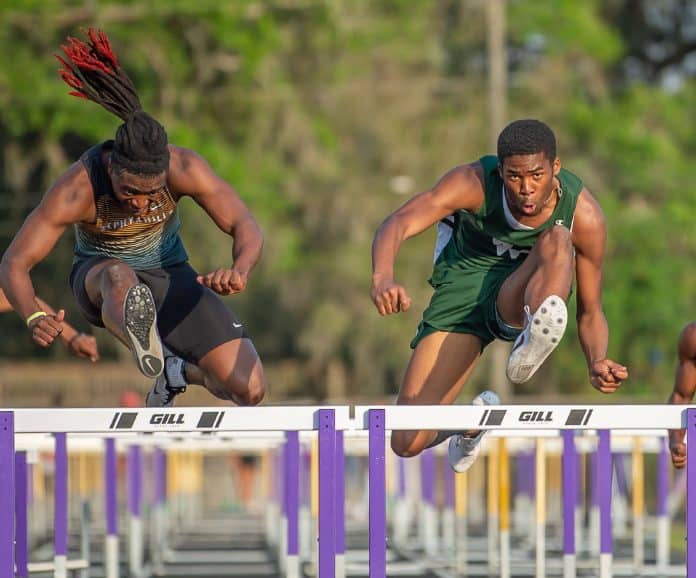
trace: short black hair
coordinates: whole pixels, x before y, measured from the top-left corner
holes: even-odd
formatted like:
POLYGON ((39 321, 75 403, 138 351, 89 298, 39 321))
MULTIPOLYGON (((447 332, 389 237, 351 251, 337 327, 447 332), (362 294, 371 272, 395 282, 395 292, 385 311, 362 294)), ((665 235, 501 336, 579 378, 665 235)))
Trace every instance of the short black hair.
POLYGON ((514 155, 527 155, 543 152, 552 163, 556 158, 556 141, 554 133, 549 126, 539 120, 531 119, 521 119, 511 123, 503 129, 498 138, 497 145, 497 152, 498 160, 502 164, 505 158, 514 155))

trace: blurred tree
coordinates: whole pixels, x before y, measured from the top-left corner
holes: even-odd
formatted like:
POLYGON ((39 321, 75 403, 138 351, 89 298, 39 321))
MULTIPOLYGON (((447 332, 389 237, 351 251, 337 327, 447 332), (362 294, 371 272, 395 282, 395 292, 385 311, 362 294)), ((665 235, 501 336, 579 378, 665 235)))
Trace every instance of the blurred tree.
MULTIPOLYGON (((112 137, 118 122, 100 108, 68 96, 52 56, 66 36, 88 26, 104 27, 140 92, 146 108, 166 125, 172 142, 198 150, 222 176, 232 182, 260 220, 266 236, 265 255, 245 294, 228 300, 247 322, 266 365, 284 368, 270 395, 381 395, 395 391, 409 354, 407 345, 430 294, 426 281, 430 271, 434 234, 425 234, 404 245, 396 273, 414 295, 414 309, 398 318, 380 319, 369 301, 370 242, 380 221, 410 196, 432 185, 445 170, 489 152, 486 45, 483 3, 458 0, 415 2, 408 0, 239 0, 235 2, 156 0, 147 3, 14 0, 0 5, 0 48, 8 57, 0 61, 0 246, 5 246, 44 190, 91 143, 112 137)), ((670 368, 649 363, 657 349, 672 357, 676 333, 696 309, 693 293, 696 238, 691 225, 696 192, 688 177, 696 146, 693 129, 696 92, 693 73, 693 8, 686 1, 513 0, 508 3, 510 69, 509 117, 541 117, 556 129, 563 164, 583 177, 606 211, 610 233, 604 300, 611 327, 612 353, 633 370, 625 391, 664 398, 669 388, 670 368)), ((183 233, 194 266, 204 271, 230 259, 230 244, 196 205, 182 203, 183 233)), ((522 393, 546 388, 592 395, 572 327, 560 350, 522 393)), ((36 285, 50 302, 66 304, 73 320, 77 317, 67 285, 72 243, 69 233, 53 254, 35 270, 36 285)), ((15 338, 0 342, 1 355, 59 357, 63 351, 37 352, 14 316, 0 318, 0 331, 15 338)))

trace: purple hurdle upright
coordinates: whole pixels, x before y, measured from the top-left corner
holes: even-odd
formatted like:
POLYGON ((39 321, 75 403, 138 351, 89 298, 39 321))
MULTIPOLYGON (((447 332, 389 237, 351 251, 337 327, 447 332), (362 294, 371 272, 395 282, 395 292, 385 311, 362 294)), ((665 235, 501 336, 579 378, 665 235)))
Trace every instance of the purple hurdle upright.
POLYGON ((687 555, 687 578, 696 578, 696 442, 696 409, 687 409, 686 414, 687 444, 687 489, 686 493, 687 509, 687 522, 686 526, 687 543, 686 547, 687 555), (691 441, 690 445, 687 441, 691 441))
POLYGON ((128 453, 127 466, 128 472, 128 504, 130 516, 129 533, 129 566, 131 575, 138 576, 142 573, 143 567, 144 542, 142 514, 142 498, 143 494, 142 487, 142 455, 140 446, 130 445, 128 453))
POLYGON ((420 453, 421 487, 421 513, 420 536, 426 554, 430 556, 436 556, 438 552, 438 524, 436 507, 435 502, 435 479, 436 471, 434 450, 429 448, 420 453))
POLYGON ((0 520, 5 521, 0 524, 0 578, 14 578, 14 571, 15 561, 13 544, 14 540, 14 497, 15 485, 14 416, 13 412, 1 411, 0 416, 0 520))
POLYGON ((369 445, 369 578, 386 578, 386 474, 385 451, 385 411, 381 409, 368 409, 369 445))
POLYGON ((563 538, 563 578, 575 578, 576 574, 575 518, 577 494, 577 457, 573 430, 562 430, 563 444, 562 467, 563 538))
POLYGON ((68 524, 68 469, 67 446, 67 433, 54 433, 55 442, 54 505, 54 578, 66 578, 67 574, 68 524))
POLYGON ((119 554, 117 490, 118 486, 117 473, 117 456, 114 438, 106 438, 105 443, 104 465, 105 493, 106 536, 105 543, 105 560, 104 565, 106 578, 119 578, 119 554))
POLYGON ((336 539, 335 514, 336 497, 335 492, 336 457, 335 452, 336 439, 335 432, 335 409, 323 409, 318 411, 319 417, 319 429, 318 433, 319 443, 319 528, 319 578, 334 578, 335 572, 336 539))
POLYGON ((286 441, 284 447, 284 490, 283 497, 284 509, 287 527, 285 571, 288 578, 297 578, 300 574, 299 544, 299 434, 296 430, 285 432, 286 441))
POLYGON ((28 569, 28 482, 27 459, 26 451, 17 451, 15 455, 15 547, 16 573, 16 578, 27 578, 29 574, 28 569))

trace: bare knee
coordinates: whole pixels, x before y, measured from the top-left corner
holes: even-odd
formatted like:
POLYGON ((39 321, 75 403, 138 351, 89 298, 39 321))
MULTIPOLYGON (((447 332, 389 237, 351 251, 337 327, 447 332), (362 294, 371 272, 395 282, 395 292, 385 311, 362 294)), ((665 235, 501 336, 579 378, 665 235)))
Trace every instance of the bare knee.
POLYGON ((393 452, 399 456, 407 458, 417 456, 423 451, 424 447, 423 443, 418 443, 418 436, 416 432, 398 431, 393 431, 391 437, 391 447, 393 452))
POLYGON ((251 380, 249 383, 244 393, 238 401, 239 405, 253 406, 258 405, 264 398, 266 390, 266 383, 262 380, 251 380))
POLYGON ((566 258, 572 256, 572 239, 570 231, 565 226, 559 225, 555 225, 541 234, 536 243, 539 251, 544 258, 549 259, 553 259, 566 258))
POLYGON ((242 381, 233 375, 223 383, 221 389, 220 396, 230 400, 241 406, 254 406, 260 404, 264 397, 266 392, 266 384, 263 375, 259 375, 255 372, 248 380, 242 381))
POLYGON ((102 270, 101 283, 102 292, 124 294, 132 286, 138 283, 138 278, 132 268, 125 263, 120 261, 113 261, 102 270))

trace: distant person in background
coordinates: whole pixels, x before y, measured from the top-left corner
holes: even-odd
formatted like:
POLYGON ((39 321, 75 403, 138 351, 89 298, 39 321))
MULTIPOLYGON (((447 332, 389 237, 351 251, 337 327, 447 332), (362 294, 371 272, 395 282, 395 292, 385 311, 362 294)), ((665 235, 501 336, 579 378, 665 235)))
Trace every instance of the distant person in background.
POLYGON ((262 251, 263 237, 256 222, 233 188, 215 173, 206 161, 192 150, 169 144, 164 127, 143 110, 135 87, 119 63, 105 34, 89 29, 86 41, 71 37, 63 47, 61 77, 72 88, 71 94, 97 103, 123 121, 114 138, 91 147, 48 189, 39 205, 33 210, 5 253, 0 266, 0 281, 13 308, 36 331, 41 331, 54 338, 63 330, 63 317, 44 310, 36 300, 29 271, 49 254, 67 227, 74 226, 76 240, 70 285, 81 312, 92 325, 104 327, 130 349, 141 373, 156 380, 147 396, 147 406, 170 406, 189 383, 202 384, 213 394, 241 405, 259 404, 266 390, 262 365, 241 321, 215 294, 230 295, 243 291, 262 251), (179 235, 178 201, 186 196, 192 198, 233 241, 230 263, 201 276, 188 263, 188 256, 179 235))
POLYGON ((254 505, 256 472, 258 468, 258 460, 256 455, 250 453, 230 454, 230 464, 235 480, 235 485, 240 504, 247 513, 256 513, 254 505))
MULTIPOLYGON (((29 322, 28 326, 32 333, 33 340, 42 347, 48 347, 58 336, 75 356, 89 359, 93 362, 99 361, 99 356, 96 338, 88 334, 79 332, 71 325, 64 320, 64 311, 55 312, 53 308, 37 296, 36 303, 45 311, 54 317, 48 332, 40 327, 34 320, 29 322)), ((0 290, 0 313, 5 313, 13 310, 12 306, 2 290, 0 290)))
MULTIPOLYGON (((613 393, 629 375, 626 368, 608 358, 608 326, 601 304, 601 285, 606 243, 606 224, 600 206, 578 177, 560 166, 554 132, 541 121, 529 119, 512 122, 499 135, 496 154, 451 169, 433 188, 416 196, 383 221, 374 238, 371 297, 381 316, 408 310, 412 302, 404 287, 395 280, 394 267, 399 247, 407 239, 439 223, 436 259, 430 282, 435 291, 410 346, 414 349, 397 398, 397 404, 420 405, 453 404, 486 346, 496 339, 514 342, 507 364, 507 377, 516 384, 528 381, 560 342, 567 324, 567 303, 575 276, 577 287, 577 320, 580 343, 587 362, 590 384, 603 393, 613 393)), ((391 438, 392 449, 400 456, 412 456, 449 438, 449 462, 455 471, 466 471, 474 461, 484 432, 394 431, 391 438)), ((496 394, 486 391, 474 400, 480 405, 499 403, 496 394)))
MULTIPOLYGON (((682 331, 678 340, 678 358, 673 390, 669 400, 669 404, 691 404, 696 390, 696 320, 687 325, 682 331)), ((684 468, 686 461, 685 429, 681 429, 669 430, 669 439, 672 462, 675 468, 684 468)), ((693 444, 696 440, 690 440, 693 444)))
POLYGON ((142 407, 144 402, 143 395, 139 392, 129 389, 122 391, 119 397, 119 407, 128 407, 133 408, 138 407, 142 407))

